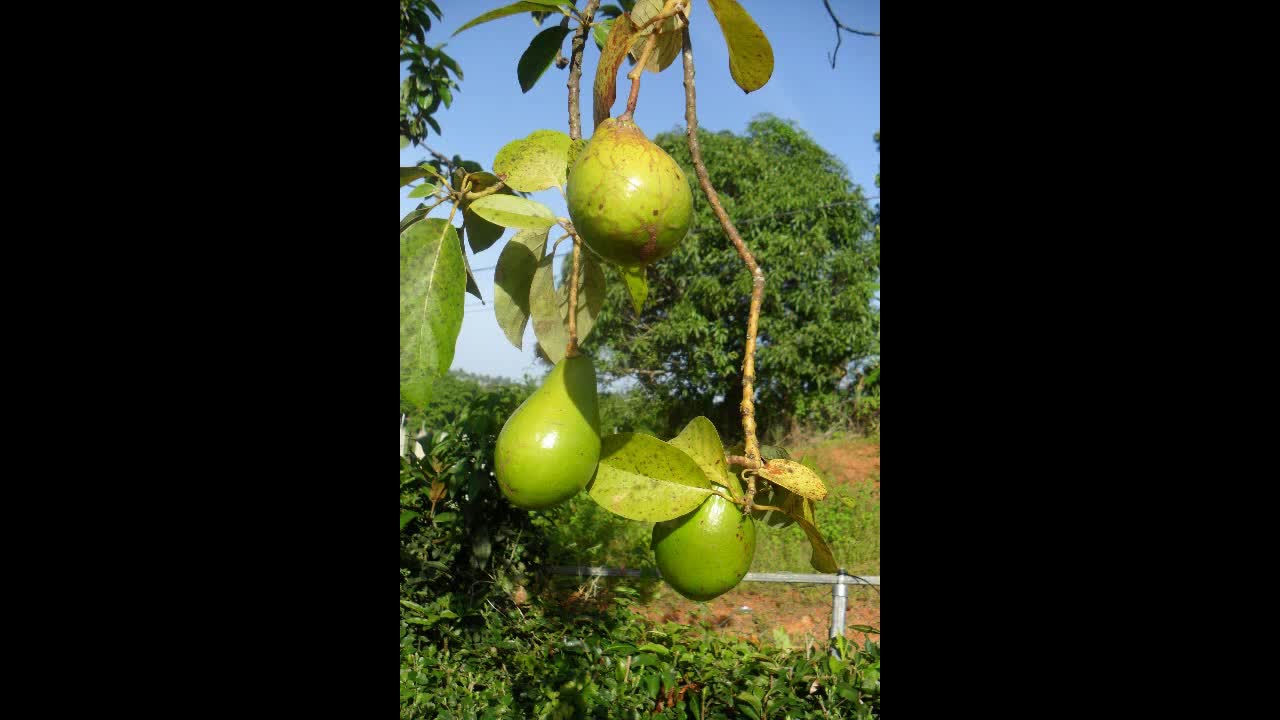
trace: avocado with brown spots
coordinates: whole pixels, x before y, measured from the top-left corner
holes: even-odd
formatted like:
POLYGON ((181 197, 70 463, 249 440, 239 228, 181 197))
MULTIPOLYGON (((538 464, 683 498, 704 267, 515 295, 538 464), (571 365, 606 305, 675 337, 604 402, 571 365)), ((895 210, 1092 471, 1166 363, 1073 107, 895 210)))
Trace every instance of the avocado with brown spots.
POLYGON ((738 585, 751 566, 755 548, 755 531, 753 518, 743 514, 737 506, 717 496, 712 496, 694 511, 674 520, 656 523, 653 529, 652 549, 663 580, 681 595, 694 601, 705 602, 719 596, 738 585))
POLYGON ((570 171, 566 191, 569 214, 574 226, 590 249, 607 260, 623 267, 638 267, 650 264, 672 253, 687 235, 692 218, 692 192, 686 176, 671 156, 649 140, 633 121, 611 118, 602 122, 570 171))
POLYGON ((595 372, 591 361, 586 355, 564 359, 555 366, 542 385, 506 421, 496 441, 494 472, 503 493, 512 504, 525 509, 545 509, 564 501, 581 491, 596 473, 601 447, 595 372))

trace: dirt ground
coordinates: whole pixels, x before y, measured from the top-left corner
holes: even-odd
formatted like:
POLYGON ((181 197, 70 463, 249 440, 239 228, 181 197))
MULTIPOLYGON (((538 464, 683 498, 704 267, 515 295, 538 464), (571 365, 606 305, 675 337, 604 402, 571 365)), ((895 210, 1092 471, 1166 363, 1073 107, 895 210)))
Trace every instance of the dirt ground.
MULTIPOLYGON (((755 641, 777 642, 773 629, 781 627, 794 647, 804 647, 811 642, 821 643, 829 631, 831 616, 831 586, 792 586, 769 583, 744 583, 733 590, 707 603, 696 603, 686 600, 667 588, 656 598, 642 606, 636 606, 635 611, 651 621, 690 624, 706 622, 725 631, 755 641)), ((793 450, 793 457, 811 456, 834 483, 844 485, 873 484, 878 498, 880 485, 880 444, 861 441, 831 441, 813 447, 793 450)), ((880 629, 880 600, 878 588, 850 587, 846 614, 846 627, 865 624, 880 629)), ((864 633, 846 629, 846 636, 861 643, 867 637, 864 633)))

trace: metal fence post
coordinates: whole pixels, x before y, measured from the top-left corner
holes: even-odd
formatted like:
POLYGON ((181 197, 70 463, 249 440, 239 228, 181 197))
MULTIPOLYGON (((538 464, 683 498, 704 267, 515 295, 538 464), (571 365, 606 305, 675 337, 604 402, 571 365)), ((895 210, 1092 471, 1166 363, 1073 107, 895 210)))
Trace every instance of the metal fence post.
MULTIPOLYGON (((846 608, 848 589, 844 581, 846 574, 842 567, 838 572, 832 591, 832 620, 829 638, 833 639, 844 634, 846 608)), ((831 648, 831 654, 838 657, 838 653, 834 644, 831 648)))

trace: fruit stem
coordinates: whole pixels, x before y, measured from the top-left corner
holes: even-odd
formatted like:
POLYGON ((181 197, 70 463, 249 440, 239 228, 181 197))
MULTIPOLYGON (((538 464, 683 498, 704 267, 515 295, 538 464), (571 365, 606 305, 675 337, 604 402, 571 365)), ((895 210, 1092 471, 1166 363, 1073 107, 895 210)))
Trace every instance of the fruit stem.
MULTIPOLYGON (((632 82, 625 111, 618 120, 631 121, 637 104, 641 78, 650 57, 657 44, 659 32, 656 27, 647 38, 634 68, 626 75, 632 82)), ((683 10, 685 3, 681 0, 667 0, 661 11, 642 26, 638 27, 636 32, 641 32, 645 29, 670 18, 683 10)))
POLYGON ((582 138, 580 104, 580 82, 586 38, 601 0, 590 0, 582 10, 579 26, 575 32, 571 47, 570 71, 567 85, 569 92, 568 96, 569 134, 571 139, 577 140, 582 138))
POLYGON ((581 238, 574 232, 573 237, 573 246, 572 269, 570 280, 568 311, 568 331, 569 337, 565 357, 576 357, 581 354, 578 347, 577 329, 576 318, 578 301, 581 243, 581 238))
POLYGON ((618 120, 631 121, 637 104, 641 78, 646 64, 657 42, 657 33, 650 35, 647 39, 635 67, 627 76, 632 81, 625 112, 620 116, 618 120))
MULTIPOLYGON (((721 203, 717 193, 710 180, 701 152, 697 136, 695 70, 690 33, 687 22, 682 29, 682 54, 686 102, 687 140, 700 185, 724 231, 751 273, 753 280, 743 364, 742 395, 740 410, 744 435, 745 462, 740 463, 745 469, 756 469, 762 467, 756 430, 754 396, 755 365, 754 361, 759 317, 765 282, 764 273, 745 244, 721 203)), ((755 493, 755 474, 748 475, 748 487, 745 497, 749 508, 755 493)))

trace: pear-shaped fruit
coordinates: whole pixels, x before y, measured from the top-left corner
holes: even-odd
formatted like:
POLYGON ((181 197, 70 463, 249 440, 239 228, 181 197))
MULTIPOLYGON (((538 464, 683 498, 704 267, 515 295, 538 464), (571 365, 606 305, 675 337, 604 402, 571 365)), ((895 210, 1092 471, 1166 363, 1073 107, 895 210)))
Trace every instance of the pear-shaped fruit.
POLYGON ((495 454, 495 473, 501 490, 512 504, 527 509, 545 509, 563 501, 580 492, 595 474, 601 449, 595 373, 590 359, 585 356, 567 357, 555 366, 542 385, 508 419, 498 436, 495 454))
POLYGON ((692 512, 676 519, 654 524, 652 545, 657 565, 665 582, 685 598, 701 602, 712 600, 736 586, 747 573, 753 559, 755 547, 755 527, 752 518, 743 514, 737 506, 717 496, 712 496, 692 512))
POLYGON ((678 164, 661 148, 647 139, 643 132, 630 120, 611 118, 602 122, 571 168, 566 191, 568 210, 575 228, 589 247, 606 260, 625 267, 644 266, 670 254, 687 235, 692 217, 692 194, 688 180, 678 164))

